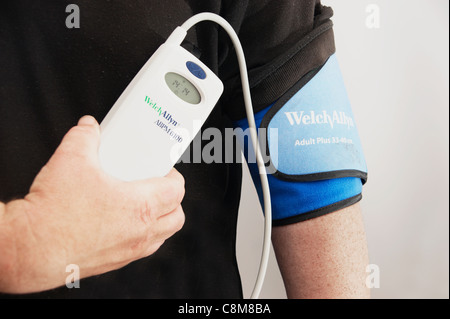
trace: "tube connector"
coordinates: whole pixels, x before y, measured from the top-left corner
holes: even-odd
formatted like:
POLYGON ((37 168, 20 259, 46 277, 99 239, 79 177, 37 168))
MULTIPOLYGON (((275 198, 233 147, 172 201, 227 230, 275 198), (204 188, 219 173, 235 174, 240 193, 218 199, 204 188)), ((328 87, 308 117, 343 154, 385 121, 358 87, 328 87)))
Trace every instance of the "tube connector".
POLYGON ((168 38, 165 43, 178 46, 181 45, 187 34, 187 30, 181 27, 177 27, 171 34, 168 38))

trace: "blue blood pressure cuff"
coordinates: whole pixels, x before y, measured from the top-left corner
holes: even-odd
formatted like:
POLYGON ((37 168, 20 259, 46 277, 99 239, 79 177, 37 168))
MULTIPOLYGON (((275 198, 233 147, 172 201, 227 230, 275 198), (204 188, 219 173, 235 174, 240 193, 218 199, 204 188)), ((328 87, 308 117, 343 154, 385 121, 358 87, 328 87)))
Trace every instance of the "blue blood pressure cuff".
MULTIPOLYGON (((361 199, 362 185, 367 181, 367 169, 358 132, 336 56, 332 55, 323 66, 308 73, 276 102, 263 110, 255 114, 256 123, 260 130, 259 136, 263 152, 266 156, 269 185, 271 194, 274 225, 283 225, 298 222, 326 214, 354 204, 361 199)), ((258 170, 254 160, 248 160, 254 157, 252 149, 248 147, 248 139, 243 139, 243 149, 249 165, 250 171, 262 204, 262 193, 258 170)), ((244 130, 249 127, 246 118, 235 122, 236 126, 244 130)))

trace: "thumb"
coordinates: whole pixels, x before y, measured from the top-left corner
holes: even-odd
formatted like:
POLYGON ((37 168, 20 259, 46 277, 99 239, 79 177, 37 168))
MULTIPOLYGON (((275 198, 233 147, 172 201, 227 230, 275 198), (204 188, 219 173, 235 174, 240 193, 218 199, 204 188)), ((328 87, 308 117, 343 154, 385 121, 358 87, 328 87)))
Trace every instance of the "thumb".
POLYGON ((99 125, 95 118, 89 115, 85 115, 87 116, 84 116, 79 120, 77 125, 80 126, 85 126, 89 127, 90 126, 94 128, 99 129, 99 125))
POLYGON ((98 156, 98 149, 100 142, 100 128, 98 123, 94 117, 90 116, 84 116, 78 122, 77 126, 72 127, 64 137, 60 145, 55 153, 61 152, 76 157, 83 157, 97 162, 98 156))

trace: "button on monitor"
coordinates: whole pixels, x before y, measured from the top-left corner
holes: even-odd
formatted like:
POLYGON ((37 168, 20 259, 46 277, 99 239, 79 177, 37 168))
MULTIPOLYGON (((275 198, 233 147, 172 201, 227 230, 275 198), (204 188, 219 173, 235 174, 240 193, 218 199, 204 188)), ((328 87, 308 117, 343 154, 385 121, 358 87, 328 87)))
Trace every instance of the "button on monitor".
POLYGON ((195 63, 191 61, 187 61, 186 65, 188 69, 193 75, 202 80, 206 78, 206 74, 204 70, 198 65, 195 63))

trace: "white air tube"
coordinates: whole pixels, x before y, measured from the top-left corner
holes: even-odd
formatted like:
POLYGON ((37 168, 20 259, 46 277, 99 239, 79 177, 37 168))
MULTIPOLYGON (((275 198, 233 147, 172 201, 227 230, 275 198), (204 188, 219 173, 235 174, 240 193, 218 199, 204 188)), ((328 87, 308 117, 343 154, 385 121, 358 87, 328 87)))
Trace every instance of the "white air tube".
POLYGON ((181 43, 184 39, 188 30, 201 21, 211 21, 220 25, 229 35, 235 48, 239 65, 245 106, 249 125, 251 140, 256 155, 256 159, 260 175, 264 201, 264 210, 265 220, 263 248, 259 268, 258 274, 254 288, 250 298, 257 299, 261 291, 267 268, 271 244, 272 216, 269 186, 264 162, 258 140, 257 131, 252 104, 245 58, 241 43, 236 33, 231 25, 224 19, 220 16, 212 13, 200 13, 190 18, 169 37, 168 41, 175 41, 181 43))

